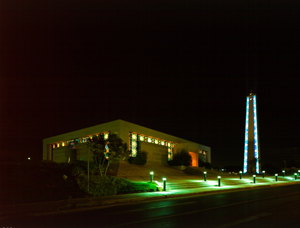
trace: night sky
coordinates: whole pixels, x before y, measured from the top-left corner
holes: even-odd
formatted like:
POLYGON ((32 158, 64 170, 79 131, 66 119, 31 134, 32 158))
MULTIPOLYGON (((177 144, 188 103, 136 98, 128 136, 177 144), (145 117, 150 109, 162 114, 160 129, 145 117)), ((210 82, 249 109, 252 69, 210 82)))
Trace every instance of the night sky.
POLYGON ((226 1, 174 1, 168 0, 152 1, 88 1, 0 1, 0 62, 1 146, 0 151, 2 159, 26 160, 28 156, 37 161, 42 159, 42 139, 114 120, 121 119, 211 147, 212 153, 212 164, 216 166, 231 165, 242 165, 243 161, 246 97, 252 89, 257 96, 257 108, 262 161, 281 162, 282 156, 288 148, 300 148, 300 91, 300 69, 299 65, 300 37, 300 1, 226 1))

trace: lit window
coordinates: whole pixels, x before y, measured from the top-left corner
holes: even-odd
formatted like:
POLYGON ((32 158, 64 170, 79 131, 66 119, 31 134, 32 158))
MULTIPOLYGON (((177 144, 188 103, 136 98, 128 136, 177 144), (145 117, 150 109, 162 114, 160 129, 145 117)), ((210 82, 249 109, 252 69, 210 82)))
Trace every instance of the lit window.
POLYGON ((137 135, 136 134, 132 134, 132 139, 135 140, 137 139, 137 135))
POLYGON ((137 150, 136 149, 132 149, 132 157, 136 157, 137 153, 137 150))

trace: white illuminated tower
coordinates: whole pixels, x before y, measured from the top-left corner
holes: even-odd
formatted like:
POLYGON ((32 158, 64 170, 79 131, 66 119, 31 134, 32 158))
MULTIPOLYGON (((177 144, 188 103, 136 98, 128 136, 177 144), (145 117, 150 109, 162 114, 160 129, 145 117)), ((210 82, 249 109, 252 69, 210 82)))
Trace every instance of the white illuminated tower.
POLYGON ((260 167, 259 165, 260 153, 258 135, 257 111, 256 100, 256 95, 251 92, 249 96, 247 96, 246 105, 246 116, 245 133, 244 154, 244 159, 243 172, 245 173, 249 173, 254 172, 254 167, 256 173, 260 173, 260 167))

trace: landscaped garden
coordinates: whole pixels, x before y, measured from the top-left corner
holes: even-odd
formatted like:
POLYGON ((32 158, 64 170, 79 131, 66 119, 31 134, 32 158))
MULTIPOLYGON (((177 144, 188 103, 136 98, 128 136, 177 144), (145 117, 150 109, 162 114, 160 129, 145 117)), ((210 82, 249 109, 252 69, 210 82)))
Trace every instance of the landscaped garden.
POLYGON ((1 188, 0 201, 1 204, 12 204, 31 203, 76 198, 102 196, 151 191, 156 191, 158 187, 153 183, 138 183, 132 182, 126 179, 109 176, 102 176, 97 173, 97 167, 92 163, 90 164, 89 187, 89 191, 88 189, 87 162, 59 163, 48 161, 44 161, 37 163, 28 162, 24 163, 14 163, 4 162, 0 163, 0 184, 1 188))

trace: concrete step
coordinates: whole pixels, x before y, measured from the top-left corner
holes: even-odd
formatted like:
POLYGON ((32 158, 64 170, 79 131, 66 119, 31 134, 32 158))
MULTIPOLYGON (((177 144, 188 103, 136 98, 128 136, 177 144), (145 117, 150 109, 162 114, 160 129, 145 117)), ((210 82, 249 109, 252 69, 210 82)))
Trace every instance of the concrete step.
POLYGON ((170 183, 166 185, 167 189, 171 190, 182 189, 186 189, 195 188, 204 187, 204 185, 200 183, 192 183, 186 182, 188 183, 170 183))

